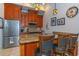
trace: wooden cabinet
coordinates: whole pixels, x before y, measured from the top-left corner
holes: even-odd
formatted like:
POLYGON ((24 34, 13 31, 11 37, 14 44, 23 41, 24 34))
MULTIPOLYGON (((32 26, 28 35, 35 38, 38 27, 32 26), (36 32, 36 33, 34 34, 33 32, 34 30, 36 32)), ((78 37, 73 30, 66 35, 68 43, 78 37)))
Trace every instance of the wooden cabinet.
POLYGON ((4 6, 4 18, 7 19, 13 19, 13 5, 11 4, 5 3, 4 6))
POLYGON ((20 54, 21 56, 25 56, 26 54, 25 50, 27 49, 25 49, 26 45, 24 44, 20 44, 20 54))
POLYGON ((21 14, 21 10, 20 12, 21 7, 17 5, 9 3, 4 3, 4 18, 8 20, 10 19, 11 20, 20 20, 21 14))
POLYGON ((21 26, 23 27, 27 27, 28 25, 28 13, 21 13, 21 26))
POLYGON ((43 25, 43 15, 38 15, 38 11, 33 10, 29 10, 29 14, 28 12, 29 15, 29 19, 28 17, 30 23, 31 22, 37 22, 38 27, 40 27, 40 29, 43 25))
POLYGON ((21 18, 21 7, 16 5, 14 5, 14 12, 13 16, 15 16, 13 18, 17 20, 20 20, 21 18))
POLYGON ((33 10, 29 10, 29 14, 28 12, 29 16, 29 22, 36 22, 37 18, 36 20, 37 16, 37 11, 33 10))
POLYGON ((38 27, 42 28, 43 26, 43 16, 39 15, 37 15, 37 23, 38 27))
POLYGON ((28 43, 20 44, 20 55, 23 56, 35 56, 35 52, 38 46, 38 42, 32 42, 28 43))
POLYGON ((37 48, 37 43, 33 42, 35 43, 30 43, 26 45, 27 49, 26 47, 26 55, 31 56, 35 56, 35 52, 37 48))
POLYGON ((28 12, 29 13, 22 13, 21 8, 22 10, 22 6, 21 6, 14 4, 8 3, 4 3, 4 18, 7 20, 19 20, 21 23, 22 28, 23 27, 27 27, 29 22, 37 22, 38 27, 40 27, 40 29, 43 25, 43 16, 39 15, 38 16, 38 11, 29 9, 28 12))

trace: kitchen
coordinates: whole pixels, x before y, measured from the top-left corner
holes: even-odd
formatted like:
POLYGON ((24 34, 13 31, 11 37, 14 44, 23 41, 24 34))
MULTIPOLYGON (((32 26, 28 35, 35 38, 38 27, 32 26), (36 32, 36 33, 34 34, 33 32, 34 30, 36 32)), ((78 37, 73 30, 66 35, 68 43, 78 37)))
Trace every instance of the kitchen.
MULTIPOLYGON (((29 7, 24 6, 12 3, 13 4, 9 3, 4 3, 3 6, 0 7, 3 7, 4 11, 4 19, 2 18, 0 19, 5 21, 1 21, 2 23, 3 28, 1 28, 3 32, 2 31, 3 37, 2 42, 1 40, 1 45, 0 45, 2 50, 0 51, 2 52, 1 55, 7 55, 10 53, 6 54, 8 52, 3 52, 5 49, 5 51, 9 51, 8 48, 14 47, 18 46, 19 44, 20 34, 23 35, 27 33, 41 33, 42 22, 43 20, 42 21, 43 17, 41 14, 41 16, 36 14, 38 14, 38 11, 37 11, 32 8, 30 8, 29 12, 28 9, 29 7), (15 36, 15 35, 19 37, 17 38, 12 37, 14 38, 11 37, 14 36, 15 36), (6 36, 10 37, 11 38, 5 39, 7 38, 4 38, 6 36), (14 40, 14 43, 10 44, 9 42, 13 42, 11 41, 14 40), (27 27, 29 29, 27 32, 27 27), (38 20, 35 19, 39 18, 38 19, 38 20), (32 29, 34 30, 31 30, 32 29)), ((28 38, 30 36, 29 34, 28 38)), ((12 49, 14 50, 15 48, 12 49)))
MULTIPOLYGON (((2 24, 5 25, 1 27, 1 28, 3 32, 2 31, 3 36, 0 36, 3 38, 0 42, 1 45, 0 46, 2 49, 1 52, 5 51, 6 49, 6 52, 2 53, 2 55, 6 55, 10 56, 7 52, 7 51, 11 51, 13 47, 13 51, 15 52, 11 52, 15 55, 16 55, 16 50, 18 53, 18 55, 23 56, 33 56, 38 55, 36 56, 42 55, 47 55, 52 54, 52 56, 56 55, 68 55, 74 56, 75 54, 77 57, 78 53, 78 39, 75 39, 77 40, 73 42, 77 42, 73 44, 76 45, 74 49, 70 46, 70 49, 71 47, 70 53, 65 51, 65 53, 63 52, 62 53, 58 52, 60 50, 57 50, 57 52, 52 52, 52 51, 56 51, 54 50, 56 49, 52 48, 51 54, 49 51, 46 51, 46 54, 43 53, 45 53, 44 49, 42 52, 42 48, 40 46, 42 45, 41 41, 42 38, 47 39, 47 40, 52 38, 54 40, 51 42, 59 45, 58 40, 59 42, 58 38, 59 40, 62 36, 65 37, 66 37, 67 34, 67 38, 71 38, 75 36, 76 37, 78 38, 78 34, 79 30, 78 30, 79 28, 77 27, 78 23, 77 17, 79 16, 77 15, 73 18, 72 17, 70 13, 68 16, 69 17, 70 14, 70 18, 67 18, 67 16, 65 14, 66 10, 70 8, 71 9, 70 7, 74 6, 78 6, 79 4, 72 4, 52 3, 46 4, 46 3, 44 4, 40 3, 36 4, 30 3, 20 3, 22 4, 16 3, 18 4, 12 3, 5 3, 0 5, 1 19, 3 19, 4 20, 2 24), (9 39, 4 38, 4 36, 6 29, 5 29, 6 27, 5 22, 9 23, 8 24, 8 28, 9 26, 8 32, 11 36, 12 33, 12 36, 8 38, 9 39), (20 38, 15 38, 13 37, 12 39, 13 34, 17 34, 16 36, 20 38), (8 41, 9 43, 11 39, 12 43, 13 41, 12 45, 8 43, 5 43, 8 41), (58 20, 56 22, 56 18, 57 19, 61 19, 65 21, 60 21, 58 20), (57 34, 58 35, 60 36, 57 38, 55 38, 57 34), (62 5, 66 6, 68 8, 63 7, 62 5), (55 23, 58 21, 59 21, 57 24, 55 23), (73 20, 69 20, 71 19, 75 19, 73 20), (55 18, 55 20, 52 19, 55 18), (73 23, 74 21, 75 23, 75 24, 73 23), (70 26, 72 25, 73 27, 70 26), (3 48, 1 47, 5 47, 3 48), (15 43, 16 42, 18 43, 15 43), (16 47, 17 46, 19 47, 16 47), (75 52, 72 52, 73 51, 75 52)), ((72 44, 69 44, 73 46, 72 42, 70 42, 72 44)), ((58 47, 55 44, 56 48, 58 47)), ((49 46, 52 45, 51 43, 49 46)), ((70 45, 66 44, 67 45, 69 46, 70 45)), ((78 9, 77 7, 75 8, 78 9)), ((78 13, 78 10, 77 11, 78 13)))

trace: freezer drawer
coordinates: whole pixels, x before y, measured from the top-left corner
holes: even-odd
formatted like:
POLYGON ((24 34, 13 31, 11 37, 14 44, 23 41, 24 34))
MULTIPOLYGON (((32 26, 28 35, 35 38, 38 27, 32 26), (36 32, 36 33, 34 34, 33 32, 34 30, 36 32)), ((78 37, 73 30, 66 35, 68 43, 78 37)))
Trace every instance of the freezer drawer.
POLYGON ((7 48, 14 47, 19 45, 19 37, 2 37, 4 38, 3 43, 3 48, 7 48))

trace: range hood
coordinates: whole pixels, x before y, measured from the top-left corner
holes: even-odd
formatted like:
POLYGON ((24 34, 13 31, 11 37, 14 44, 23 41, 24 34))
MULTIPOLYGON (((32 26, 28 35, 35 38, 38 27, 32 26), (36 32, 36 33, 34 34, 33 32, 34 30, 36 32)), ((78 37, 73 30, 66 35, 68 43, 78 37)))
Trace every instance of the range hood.
POLYGON ((29 22, 28 25, 31 24, 36 24, 37 26, 37 22, 29 22))
POLYGON ((37 22, 29 22, 28 25, 28 32, 34 33, 37 32, 41 32, 37 24, 37 22))

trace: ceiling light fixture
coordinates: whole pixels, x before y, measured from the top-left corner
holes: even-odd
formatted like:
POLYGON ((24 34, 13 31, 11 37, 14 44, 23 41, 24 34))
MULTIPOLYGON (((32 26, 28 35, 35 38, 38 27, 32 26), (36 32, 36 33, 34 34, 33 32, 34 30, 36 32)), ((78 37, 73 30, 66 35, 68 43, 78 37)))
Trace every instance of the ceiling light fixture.
POLYGON ((54 15, 58 14, 58 9, 56 7, 56 3, 54 4, 55 8, 53 9, 53 13, 54 15))
POLYGON ((33 6, 35 9, 36 10, 43 10, 44 12, 45 7, 44 9, 45 3, 34 3, 33 6))

